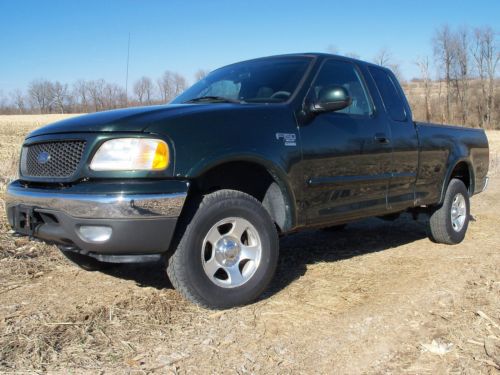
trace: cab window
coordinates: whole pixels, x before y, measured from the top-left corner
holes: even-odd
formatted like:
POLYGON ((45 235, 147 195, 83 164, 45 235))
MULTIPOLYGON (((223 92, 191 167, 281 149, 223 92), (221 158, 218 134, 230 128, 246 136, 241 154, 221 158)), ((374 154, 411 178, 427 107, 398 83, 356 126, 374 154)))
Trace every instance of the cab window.
POLYGON ((312 88, 312 93, 316 100, 320 98, 323 92, 332 86, 342 86, 347 90, 352 100, 352 104, 344 109, 334 112, 352 115, 369 116, 372 112, 370 103, 367 91, 354 64, 345 61, 333 60, 328 60, 323 64, 312 88))
POLYGON ((370 67, 369 70, 378 88, 387 113, 392 120, 400 122, 405 122, 407 119, 406 113, 402 98, 392 78, 385 70, 374 67, 370 67))

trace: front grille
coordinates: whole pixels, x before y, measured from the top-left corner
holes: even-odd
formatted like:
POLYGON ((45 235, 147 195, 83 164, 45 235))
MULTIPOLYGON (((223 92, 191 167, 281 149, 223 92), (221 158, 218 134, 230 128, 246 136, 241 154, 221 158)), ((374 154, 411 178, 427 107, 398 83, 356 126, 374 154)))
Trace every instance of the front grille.
POLYGON ((25 177, 67 178, 72 176, 77 170, 83 155, 85 149, 86 141, 54 141, 34 144, 23 147, 21 158, 21 174, 25 177))

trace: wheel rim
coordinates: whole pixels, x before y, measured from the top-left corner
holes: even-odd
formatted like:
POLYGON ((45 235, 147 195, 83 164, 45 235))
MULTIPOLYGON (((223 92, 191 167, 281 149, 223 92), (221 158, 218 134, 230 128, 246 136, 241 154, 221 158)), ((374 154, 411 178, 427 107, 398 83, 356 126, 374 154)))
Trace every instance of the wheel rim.
POLYGON ((255 273, 260 264, 262 252, 262 245, 260 237, 256 229, 250 222, 245 219, 237 217, 230 217, 222 220, 211 227, 204 239, 201 251, 201 258, 204 270, 209 279, 215 284, 224 288, 232 288, 240 286, 249 281, 255 273))
POLYGON ((451 221, 453 229, 457 232, 461 231, 465 223, 466 217, 466 201, 464 196, 460 193, 457 193, 453 199, 451 207, 451 221))

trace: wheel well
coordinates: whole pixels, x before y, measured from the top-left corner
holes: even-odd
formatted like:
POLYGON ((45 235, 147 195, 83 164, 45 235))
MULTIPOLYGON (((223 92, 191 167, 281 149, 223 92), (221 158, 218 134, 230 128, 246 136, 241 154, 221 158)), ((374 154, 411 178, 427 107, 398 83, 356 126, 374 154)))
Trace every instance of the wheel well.
POLYGON ((285 195, 276 180, 266 168, 261 165, 255 163, 243 161, 230 162, 216 166, 191 181, 194 192, 202 195, 211 193, 218 190, 225 189, 237 190, 248 194, 260 201, 269 213, 280 232, 284 232, 289 225, 290 221, 287 217, 287 207, 285 195))
POLYGON ((450 176, 450 181, 454 178, 461 180, 465 185, 467 189, 469 192, 469 194, 472 193, 471 188, 471 177, 468 164, 465 162, 459 162, 455 167, 452 172, 450 176))

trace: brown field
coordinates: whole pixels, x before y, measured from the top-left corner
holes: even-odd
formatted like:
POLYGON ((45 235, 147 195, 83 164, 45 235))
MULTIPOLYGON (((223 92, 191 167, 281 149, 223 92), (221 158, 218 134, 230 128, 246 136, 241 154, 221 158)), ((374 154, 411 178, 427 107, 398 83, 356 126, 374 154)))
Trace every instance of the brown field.
MULTIPOLYGON (((1 207, 0 225, 0 373, 36 372, 81 373, 248 373, 435 374, 440 373, 499 374, 500 366, 500 213, 500 132, 488 132, 491 150, 491 182, 487 192, 472 198, 472 221, 465 242, 456 246, 437 245, 427 240, 424 217, 415 223, 406 215, 393 222, 371 219, 349 225, 343 232, 306 231, 281 239, 281 255, 277 274, 270 289, 261 300, 250 306, 219 312, 202 309, 185 302, 171 286, 160 264, 122 266, 106 273, 83 271, 66 261, 56 248, 22 238, 12 238, 1 207)), ((15 177, 20 143, 28 131, 62 116, 0 116, 0 199, 8 181, 15 177)))

